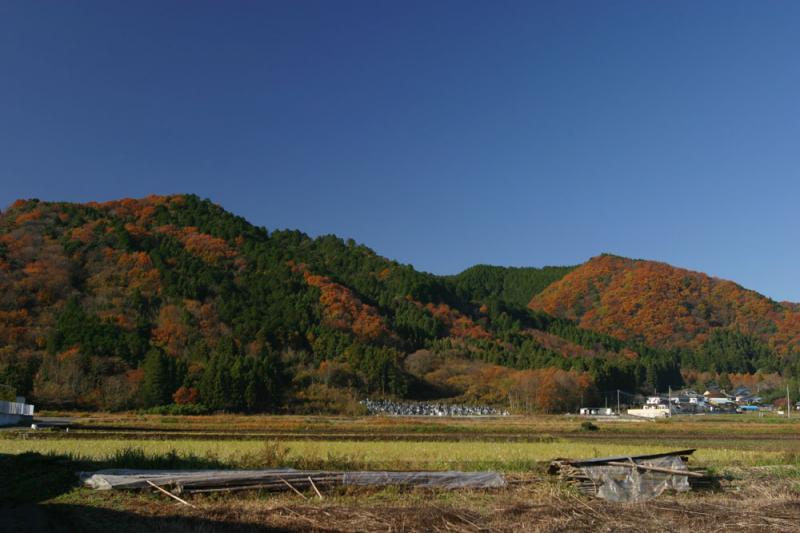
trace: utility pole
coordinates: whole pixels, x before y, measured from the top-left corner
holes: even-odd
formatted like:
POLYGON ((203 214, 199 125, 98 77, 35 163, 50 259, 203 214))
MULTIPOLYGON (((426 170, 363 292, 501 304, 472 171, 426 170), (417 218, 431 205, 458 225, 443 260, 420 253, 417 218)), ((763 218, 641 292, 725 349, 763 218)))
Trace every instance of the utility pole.
POLYGON ((789 386, 788 383, 786 388, 787 408, 787 418, 790 418, 791 407, 790 400, 789 386))
POLYGON ((671 393, 671 386, 669 386, 668 389, 668 416, 671 417, 672 413, 671 393))
POLYGON ((620 406, 620 391, 621 390, 617 389, 617 414, 620 415, 621 415, 620 406))

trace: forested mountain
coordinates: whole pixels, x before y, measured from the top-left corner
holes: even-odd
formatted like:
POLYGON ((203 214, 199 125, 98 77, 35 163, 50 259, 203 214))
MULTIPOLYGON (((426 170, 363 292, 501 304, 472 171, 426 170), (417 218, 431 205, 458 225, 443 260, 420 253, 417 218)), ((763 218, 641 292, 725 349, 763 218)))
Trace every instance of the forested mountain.
POLYGON ((715 306, 706 311, 706 337, 685 334, 683 321, 668 336, 655 316, 651 320, 659 333, 631 334, 623 316, 595 323, 591 317, 628 312, 598 306, 617 269, 626 270, 627 260, 599 258, 579 267, 513 268, 478 266, 452 277, 433 276, 377 255, 367 247, 329 235, 313 239, 298 231, 266 231, 197 196, 180 195, 84 204, 18 201, 0 214, 0 382, 44 406, 122 409, 178 404, 199 409, 245 411, 356 411, 358 397, 380 395, 417 398, 442 397, 510 405, 516 409, 549 411, 575 408, 579 401, 612 389, 645 390, 683 383, 681 367, 713 372, 705 377, 716 380, 718 372, 788 371, 796 340, 780 336, 792 330, 775 318, 796 312, 792 306, 763 302, 754 295, 739 308, 733 296, 727 312, 742 314, 738 321, 724 320, 715 306), (595 277, 596 264, 609 262, 603 273, 595 277), (758 330, 774 322, 775 331, 758 330))
POLYGON ((795 366, 800 349, 800 305, 789 303, 779 303, 734 283, 654 261, 635 260, 609 255, 600 255, 578 267, 533 297, 528 305, 532 309, 574 321, 583 328, 605 333, 623 340, 635 340, 657 348, 681 349, 685 352, 684 363, 695 368, 726 371, 751 372, 759 369, 781 370, 788 366, 795 366))

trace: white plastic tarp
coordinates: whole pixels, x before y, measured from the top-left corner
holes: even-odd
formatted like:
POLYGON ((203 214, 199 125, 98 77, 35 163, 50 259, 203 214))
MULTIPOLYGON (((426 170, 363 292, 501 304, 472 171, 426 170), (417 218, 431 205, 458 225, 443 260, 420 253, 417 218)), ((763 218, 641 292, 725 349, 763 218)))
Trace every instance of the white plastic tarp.
MULTIPOLYGON (((646 501, 662 494, 665 490, 670 489, 680 492, 689 491, 690 487, 687 476, 676 474, 641 469, 634 467, 597 464, 592 466, 583 466, 582 470, 597 486, 597 496, 608 501, 617 502, 637 502, 646 501)), ((688 471, 686 465, 679 456, 667 456, 643 460, 637 460, 635 464, 657 467, 677 471, 688 471)))
POLYGON ((494 472, 414 472, 364 471, 352 472, 306 471, 291 469, 172 471, 150 470, 112 469, 93 472, 85 472, 80 475, 82 483, 88 487, 101 490, 120 489, 140 489, 149 487, 148 481, 160 486, 175 486, 190 490, 204 488, 255 485, 289 479, 312 477, 340 483, 344 485, 369 486, 380 486, 395 485, 446 488, 491 488, 504 487, 506 483, 502 475, 494 472))

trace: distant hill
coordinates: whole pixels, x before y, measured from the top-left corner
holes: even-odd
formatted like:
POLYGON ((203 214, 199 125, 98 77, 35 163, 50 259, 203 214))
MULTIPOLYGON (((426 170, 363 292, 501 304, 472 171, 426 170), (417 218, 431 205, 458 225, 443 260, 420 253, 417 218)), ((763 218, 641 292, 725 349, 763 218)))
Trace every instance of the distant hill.
POLYGON ((581 327, 605 333, 623 340, 635 339, 653 347, 702 350, 711 343, 719 342, 723 332, 749 338, 764 345, 760 349, 778 354, 784 361, 793 360, 800 349, 800 308, 795 304, 776 302, 753 291, 745 289, 735 283, 658 262, 628 259, 611 255, 600 255, 578 267, 533 297, 529 304, 529 308, 578 322, 581 327))
POLYGON ((0 214, 0 381, 44 406, 114 409, 145 408, 177 403, 186 413, 196 409, 247 411, 356 412, 359 397, 387 395, 412 398, 449 397, 500 404, 510 402, 539 410, 572 409, 579 400, 612 389, 643 390, 682 383, 681 367, 716 372, 785 371, 797 342, 797 310, 726 283, 663 265, 609 257, 596 258, 578 267, 509 268, 478 265, 455 276, 437 277, 380 256, 365 246, 332 235, 312 238, 298 231, 268 231, 191 194, 84 204, 19 200, 0 214), (678 301, 690 311, 675 311, 678 301))

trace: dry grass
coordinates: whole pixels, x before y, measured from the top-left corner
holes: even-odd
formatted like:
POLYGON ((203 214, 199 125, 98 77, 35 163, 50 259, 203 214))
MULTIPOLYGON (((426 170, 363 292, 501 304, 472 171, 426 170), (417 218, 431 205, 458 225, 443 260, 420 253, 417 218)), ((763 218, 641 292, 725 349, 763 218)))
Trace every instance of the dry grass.
POLYGON ((61 434, 9 432, 0 439, 0 453, 53 452, 114 464, 114 455, 133 446, 145 462, 174 450, 179 461, 192 458, 241 467, 278 466, 375 469, 498 469, 520 482, 499 491, 374 490, 347 488, 328 489, 321 501, 309 492, 307 500, 291 493, 243 493, 189 496, 199 510, 189 509, 161 495, 144 492, 103 492, 72 488, 41 505, 58 521, 81 531, 260 531, 265 529, 295 531, 607 531, 800 531, 800 422, 751 417, 701 417, 656 423, 597 422, 600 432, 580 432, 580 420, 557 416, 482 420, 438 419, 237 416, 185 417, 122 415, 94 415, 80 418, 84 430, 61 434), (612 504, 583 497, 569 487, 555 483, 541 474, 541 462, 560 456, 582 457, 653 452, 692 447, 700 448, 691 462, 711 466, 728 477, 719 491, 666 495, 644 504, 612 504), (372 435, 382 440, 349 439, 347 435, 372 435), (192 438, 176 438, 177 432, 191 433, 192 438))
MULTIPOLYGON (((65 454, 80 460, 104 461, 123 451, 131 449, 139 450, 146 456, 155 457, 173 452, 185 456, 190 455, 237 467, 282 466, 305 466, 314 465, 323 468, 410 469, 464 469, 468 470, 497 469, 505 471, 528 471, 537 464, 559 457, 583 458, 665 452, 676 449, 675 443, 659 444, 650 443, 588 442, 560 439, 550 442, 484 442, 478 441, 456 442, 360 441, 255 441, 197 440, 27 439, 0 439, 0 453, 15 454, 29 452, 65 454), (283 449, 279 459, 285 461, 283 465, 274 464, 277 459, 270 452, 277 448, 283 449)), ((720 441, 696 451, 694 462, 718 468, 741 465, 775 465, 800 463, 797 453, 777 450, 768 443, 760 449, 742 449, 737 441, 720 441)), ((683 447, 688 447, 692 442, 685 442, 683 447)))
MULTIPOLYGON (((195 497, 191 500, 199 510, 191 510, 154 495, 127 494, 122 505, 117 495, 102 494, 100 500, 108 496, 111 505, 127 507, 139 516, 169 518, 178 532, 197 527, 197 522, 185 521, 200 518, 208 524, 242 528, 253 527, 300 531, 548 531, 613 531, 636 532, 663 531, 800 531, 800 498, 796 484, 786 481, 766 484, 757 476, 739 479, 720 492, 665 495, 654 501, 638 504, 612 504, 580 496, 569 488, 542 480, 534 480, 502 490, 439 492, 423 490, 336 490, 326 494, 324 501, 309 497, 307 501, 291 494, 267 495, 252 493, 233 496, 195 497)), ((61 505, 81 499, 79 493, 52 503, 61 505)), ((104 506, 95 493, 95 505, 104 506)))
MULTIPOLYGON (((551 415, 473 418, 389 417, 374 416, 368 417, 273 415, 227 415, 183 416, 145 415, 129 413, 53 413, 46 414, 70 416, 81 426, 87 427, 155 429, 153 430, 268 432, 321 434, 349 433, 353 434, 370 433, 413 434, 417 435, 457 433, 523 435, 527 433, 540 434, 561 434, 578 432, 581 418, 567 415, 551 415)), ((605 434, 646 435, 680 434, 691 435, 724 435, 733 432, 743 435, 760 436, 796 435, 800 429, 800 418, 787 419, 774 414, 742 414, 729 415, 676 416, 671 419, 654 422, 602 421, 595 422, 605 434)))

